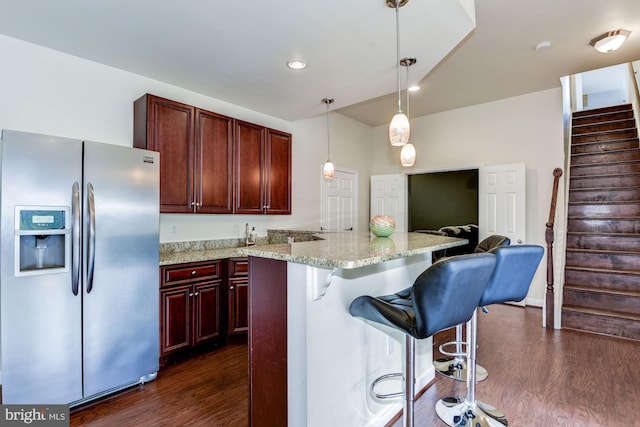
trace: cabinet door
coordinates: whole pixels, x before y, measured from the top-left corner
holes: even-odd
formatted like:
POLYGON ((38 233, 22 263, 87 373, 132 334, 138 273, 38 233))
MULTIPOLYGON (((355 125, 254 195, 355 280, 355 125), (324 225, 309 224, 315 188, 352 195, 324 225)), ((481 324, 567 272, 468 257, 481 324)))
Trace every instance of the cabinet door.
POLYGON ((181 349, 191 346, 191 299, 192 287, 187 285, 165 289, 160 291, 161 308, 161 356, 163 356, 181 349))
POLYGON ((265 203, 263 189, 264 176, 263 172, 264 166, 264 127, 236 120, 234 149, 235 159, 235 194, 234 213, 243 214, 263 214, 265 203))
POLYGON ((267 132, 265 179, 265 190, 266 208, 265 213, 270 214, 291 214, 291 135, 286 133, 269 129, 267 132))
MULTIPOLYGON (((194 211, 194 181, 194 146, 193 142, 194 128, 194 107, 151 95, 147 95, 136 102, 146 101, 146 149, 160 152, 160 211, 167 213, 188 213, 194 211)), ((140 134, 136 128, 134 145, 139 148, 143 142, 138 140, 140 134)), ((136 114, 136 127, 141 126, 142 114, 136 114)))
POLYGON ((196 211, 202 213, 232 213, 233 205, 232 193, 233 173, 233 119, 204 110, 196 109, 195 157, 196 161, 195 171, 196 175, 196 211))
POLYGON ((243 277, 239 278, 229 278, 228 299, 228 335, 240 334, 238 333, 245 334, 248 330, 248 277, 243 277))
POLYGON ((194 345, 200 344, 220 336, 220 286, 221 280, 214 282, 204 283, 193 286, 193 295, 194 313, 193 317, 194 339, 194 345))

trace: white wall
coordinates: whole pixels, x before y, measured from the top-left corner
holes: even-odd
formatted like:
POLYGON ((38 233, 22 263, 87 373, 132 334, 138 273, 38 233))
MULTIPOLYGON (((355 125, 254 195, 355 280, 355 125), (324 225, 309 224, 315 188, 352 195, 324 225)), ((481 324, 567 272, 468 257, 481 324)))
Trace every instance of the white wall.
MULTIPOLYGON (((304 121, 289 122, 158 81, 4 36, 0 36, 0 51, 3 55, 0 70, 0 129, 11 129, 91 140, 128 146, 132 145, 133 123, 133 101, 145 93, 150 93, 244 120, 293 133, 293 214, 288 216, 236 215, 161 215, 160 242, 172 241, 243 237, 245 221, 256 227, 259 236, 266 235, 266 228, 308 227, 318 229, 320 225, 320 208, 321 168, 326 158, 326 127, 324 114, 304 121)), ((367 126, 336 113, 332 113, 332 159, 337 166, 358 170, 360 178, 359 212, 365 213, 359 224, 360 229, 366 229, 368 206, 368 179, 370 168, 370 155, 371 127, 367 126)), ((318 100, 318 113, 325 113, 324 105, 318 100)))
MULTIPOLYGON (((381 174, 464 168, 525 161, 527 185, 527 243, 545 246, 545 225, 548 219, 553 179, 552 173, 555 167, 564 167, 562 94, 559 88, 416 118, 411 121, 412 126, 411 139, 416 147, 417 159, 414 168, 403 169, 398 162, 400 149, 389 145, 386 125, 374 128, 372 174, 381 174)), ((536 305, 542 304, 546 287, 546 264, 544 259, 539 268, 526 302, 536 305)), ((558 194, 558 219, 564 216, 564 196, 558 194)), ((554 248, 555 253, 564 253, 557 243, 554 248)), ((564 234, 564 230, 556 229, 556 236, 564 234)), ((561 280, 556 273, 556 283, 561 280)), ((560 188, 565 187, 561 181, 560 188)))

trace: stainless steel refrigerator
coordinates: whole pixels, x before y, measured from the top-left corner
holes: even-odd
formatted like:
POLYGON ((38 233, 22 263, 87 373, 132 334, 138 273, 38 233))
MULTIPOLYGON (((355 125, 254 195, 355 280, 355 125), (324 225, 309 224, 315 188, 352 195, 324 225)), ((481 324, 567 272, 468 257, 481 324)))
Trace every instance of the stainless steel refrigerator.
POLYGON ((15 131, 3 130, 1 145, 0 329, 2 404, 67 404, 73 406, 134 384, 155 379, 158 368, 159 346, 158 280, 159 266, 159 153, 126 147, 15 131))

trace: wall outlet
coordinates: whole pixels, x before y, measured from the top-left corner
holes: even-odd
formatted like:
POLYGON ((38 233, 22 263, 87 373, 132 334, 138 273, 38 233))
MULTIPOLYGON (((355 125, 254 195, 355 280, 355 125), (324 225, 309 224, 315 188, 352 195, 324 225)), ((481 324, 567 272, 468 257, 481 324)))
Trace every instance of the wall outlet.
POLYGON ((177 225, 172 225, 171 228, 171 233, 172 235, 176 235, 177 233, 177 225))
POLYGON ((386 353, 388 356, 393 354, 394 352, 394 340, 390 337, 392 336, 387 336, 386 339, 386 353))

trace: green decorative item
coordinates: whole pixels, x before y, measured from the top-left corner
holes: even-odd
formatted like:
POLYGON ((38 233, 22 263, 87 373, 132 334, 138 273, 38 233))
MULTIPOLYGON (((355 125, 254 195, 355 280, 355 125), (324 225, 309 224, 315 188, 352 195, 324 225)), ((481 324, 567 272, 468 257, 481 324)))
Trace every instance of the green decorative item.
POLYGON ((385 215, 377 215, 370 219, 370 231, 375 235, 379 237, 387 237, 391 235, 394 231, 396 226, 395 221, 391 216, 385 215))

